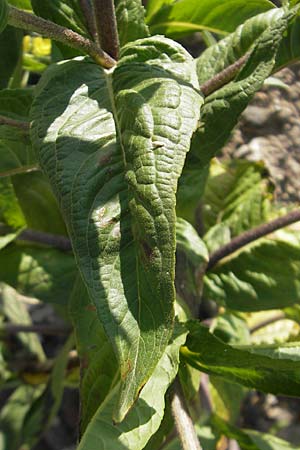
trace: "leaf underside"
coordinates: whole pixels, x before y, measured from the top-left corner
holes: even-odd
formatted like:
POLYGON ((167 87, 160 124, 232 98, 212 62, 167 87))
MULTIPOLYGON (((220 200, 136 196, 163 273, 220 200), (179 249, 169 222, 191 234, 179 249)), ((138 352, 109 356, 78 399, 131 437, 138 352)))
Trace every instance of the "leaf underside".
POLYGON ((32 112, 32 138, 39 155, 41 165, 48 176, 59 201, 67 223, 77 261, 90 296, 97 309, 101 321, 116 351, 120 365, 122 384, 114 418, 117 422, 124 417, 161 357, 172 334, 174 291, 175 215, 175 195, 177 184, 190 143, 191 136, 197 125, 202 99, 195 89, 197 85, 193 60, 180 45, 164 38, 153 37, 137 41, 124 47, 118 66, 113 72, 104 70, 88 59, 77 59, 51 67, 40 81, 32 112))

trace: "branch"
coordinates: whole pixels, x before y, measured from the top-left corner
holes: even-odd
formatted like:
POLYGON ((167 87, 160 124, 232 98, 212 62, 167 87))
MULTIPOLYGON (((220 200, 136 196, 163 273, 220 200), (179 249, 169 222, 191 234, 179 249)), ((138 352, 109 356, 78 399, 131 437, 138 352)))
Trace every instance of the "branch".
POLYGON ((28 122, 11 119, 11 118, 0 115, 0 126, 3 125, 5 125, 18 128, 28 133, 30 128, 30 123, 28 122))
POLYGON ((175 421, 175 425, 179 439, 180 439, 183 450, 202 450, 201 446, 194 427, 193 422, 189 414, 185 399, 182 390, 179 380, 176 377, 174 384, 174 389, 171 401, 171 408, 173 417, 175 421))
POLYGON ((28 325, 9 323, 3 323, 0 328, 0 332, 5 334, 12 335, 20 333, 36 333, 44 335, 65 335, 70 333, 71 329, 66 327, 51 325, 28 325))
POLYGON ((99 43, 103 49, 115 59, 118 60, 119 50, 119 39, 115 12, 114 1, 112 0, 93 0, 94 9, 96 18, 96 25, 99 43))
POLYGON ((300 221, 300 209, 292 211, 285 215, 269 222, 258 226, 252 229, 248 230, 240 235, 235 237, 227 244, 221 247, 217 250, 211 254, 207 267, 207 270, 209 270, 215 266, 220 260, 230 255, 236 251, 250 243, 275 231, 293 223, 300 221))
POLYGON ((12 26, 26 30, 35 32, 45 37, 50 38, 76 49, 84 52, 90 55, 97 63, 105 68, 112 68, 117 62, 112 58, 93 42, 77 33, 67 28, 58 25, 52 22, 18 9, 10 5, 9 4, 8 23, 12 26))
MULTIPOLYGON (((72 249, 71 243, 68 237, 60 235, 53 234, 40 231, 27 229, 20 233, 17 237, 17 239, 34 242, 54 247, 60 250, 67 251, 73 250, 72 249)), ((5 225, 0 224, 0 236, 13 232, 11 228, 5 225)))
POLYGON ((200 86, 200 90, 203 94, 206 97, 212 93, 219 89, 231 81, 239 71, 242 66, 246 63, 250 56, 250 52, 247 52, 246 54, 220 72, 200 86))

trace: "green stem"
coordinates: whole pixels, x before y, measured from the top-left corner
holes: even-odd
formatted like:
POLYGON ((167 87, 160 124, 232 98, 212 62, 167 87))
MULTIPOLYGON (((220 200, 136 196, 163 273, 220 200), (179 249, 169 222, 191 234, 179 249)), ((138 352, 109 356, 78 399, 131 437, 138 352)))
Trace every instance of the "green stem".
POLYGON ((112 0, 93 0, 94 9, 96 18, 96 25, 99 43, 103 49, 115 59, 117 60, 119 55, 119 39, 115 12, 114 1, 112 0))
POLYGON ((29 31, 35 32, 43 36, 57 41, 76 49, 86 53, 92 57, 97 63, 105 68, 112 68, 117 62, 104 51, 93 42, 77 33, 67 28, 63 27, 34 15, 18 9, 9 5, 8 23, 14 27, 29 31))

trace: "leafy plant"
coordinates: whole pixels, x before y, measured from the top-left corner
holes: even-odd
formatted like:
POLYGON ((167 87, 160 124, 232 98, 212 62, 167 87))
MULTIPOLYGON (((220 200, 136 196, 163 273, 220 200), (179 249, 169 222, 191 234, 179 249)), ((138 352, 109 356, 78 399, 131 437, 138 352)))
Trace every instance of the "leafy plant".
POLYGON ((151 450, 217 448, 234 438, 242 449, 292 448, 290 444, 272 436, 236 427, 236 422, 246 389, 297 396, 299 388, 299 314, 300 232, 286 227, 300 220, 300 211, 284 211, 275 204, 270 183, 262 165, 239 161, 221 165, 211 160, 225 144, 244 109, 270 74, 300 57, 298 3, 276 7, 270 0, 201 1, 150 0, 145 11, 139 0, 61 0, 0 1, 0 50, 1 57, 0 128, 0 246, 1 388, 14 387, 0 416, 1 431, 0 450, 32 449, 58 412, 65 386, 79 386, 81 411, 78 449, 151 450), (33 301, 49 303, 66 322, 64 329, 33 324, 24 304, 33 301), (296 337, 286 332, 279 341, 257 342, 252 330, 269 326, 268 318, 281 308, 279 319, 292 321, 296 337), (30 340, 28 332, 69 334, 55 360, 48 360, 35 333, 30 340), (210 45, 195 59, 174 39, 201 30, 203 42, 210 45), (199 404, 199 385, 206 382, 211 395, 209 411, 199 404), (207 327, 199 307, 214 301, 215 309, 207 327), (197 211, 201 202, 205 234, 198 234, 197 211), (259 323, 262 310, 268 321, 259 323), (7 38, 12 42, 7 56, 7 38), (175 426, 180 442, 172 434, 175 426))

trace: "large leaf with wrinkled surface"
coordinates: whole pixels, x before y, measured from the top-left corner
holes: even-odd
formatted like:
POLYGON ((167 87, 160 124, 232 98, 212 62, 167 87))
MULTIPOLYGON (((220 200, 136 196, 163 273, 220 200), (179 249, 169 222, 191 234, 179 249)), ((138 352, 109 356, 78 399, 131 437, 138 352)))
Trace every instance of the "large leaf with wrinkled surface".
POLYGON ((87 59, 79 59, 54 66, 46 72, 39 85, 32 113, 32 137, 42 165, 55 191, 65 217, 78 263, 90 295, 105 329, 113 344, 120 362, 122 385, 115 416, 116 420, 122 419, 153 371, 165 349, 171 334, 173 320, 175 248, 175 195, 177 183, 199 116, 201 98, 196 90, 197 84, 192 58, 180 45, 161 37, 151 37, 124 47, 117 68, 113 71, 106 71, 87 59))

